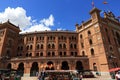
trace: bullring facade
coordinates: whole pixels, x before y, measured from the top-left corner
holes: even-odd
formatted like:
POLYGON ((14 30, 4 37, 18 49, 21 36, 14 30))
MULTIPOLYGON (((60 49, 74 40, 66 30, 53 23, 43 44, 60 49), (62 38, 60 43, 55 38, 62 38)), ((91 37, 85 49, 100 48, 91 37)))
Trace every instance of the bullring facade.
POLYGON ((25 75, 26 74, 32 76, 34 76, 36 72, 46 70, 91 70, 101 72, 107 72, 112 68, 119 67, 120 65, 120 23, 118 19, 116 18, 112 12, 104 12, 104 16, 102 18, 100 15, 100 10, 96 8, 93 8, 90 12, 91 18, 87 21, 83 22, 79 25, 80 24, 76 24, 76 31, 42 31, 28 32, 20 34, 20 29, 9 21, 0 24, 0 59, 1 57, 0 63, 0 67, 3 68, 14 69, 18 70, 21 75, 25 75))

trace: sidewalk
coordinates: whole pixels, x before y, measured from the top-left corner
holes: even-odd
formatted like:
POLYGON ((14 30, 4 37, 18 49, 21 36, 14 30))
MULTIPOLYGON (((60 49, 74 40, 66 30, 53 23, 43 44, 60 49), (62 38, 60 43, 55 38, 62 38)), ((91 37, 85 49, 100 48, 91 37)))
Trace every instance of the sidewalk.
POLYGON ((104 76, 106 75, 103 76, 99 76, 95 78, 83 78, 83 80, 114 80, 116 79, 112 79, 108 76, 104 76))

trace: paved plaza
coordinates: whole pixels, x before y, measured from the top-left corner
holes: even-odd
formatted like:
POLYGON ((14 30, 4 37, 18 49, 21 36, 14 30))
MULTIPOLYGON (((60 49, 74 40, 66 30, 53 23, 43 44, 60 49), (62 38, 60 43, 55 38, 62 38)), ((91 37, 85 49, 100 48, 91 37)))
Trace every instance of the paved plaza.
MULTIPOLYGON (((99 76, 101 77, 91 78, 83 78, 83 80, 116 80, 114 79, 109 78, 106 76, 99 76)), ((22 77, 22 79, 20 80, 38 80, 38 78, 36 77, 22 77)))

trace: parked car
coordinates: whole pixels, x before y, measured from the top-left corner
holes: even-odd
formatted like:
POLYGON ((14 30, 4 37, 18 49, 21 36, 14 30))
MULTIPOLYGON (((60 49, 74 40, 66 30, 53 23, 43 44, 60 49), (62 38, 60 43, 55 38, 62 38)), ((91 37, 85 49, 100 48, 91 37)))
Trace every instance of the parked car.
POLYGON ((90 70, 84 70, 83 73, 83 78, 95 78, 95 77, 92 71, 90 70))
POLYGON ((13 80, 10 78, 16 77, 14 76, 18 76, 16 74, 17 70, 11 69, 0 69, 0 78, 3 77, 4 79, 5 80, 13 80))

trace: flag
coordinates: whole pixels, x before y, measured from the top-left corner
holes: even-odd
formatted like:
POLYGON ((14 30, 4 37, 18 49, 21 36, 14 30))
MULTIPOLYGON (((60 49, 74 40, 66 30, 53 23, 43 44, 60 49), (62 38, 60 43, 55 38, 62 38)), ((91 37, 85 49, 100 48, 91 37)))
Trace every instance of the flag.
POLYGON ((95 6, 94 2, 92 0, 92 6, 94 9, 95 6))
POLYGON ((108 4, 108 2, 106 1, 104 1, 103 4, 108 4))

